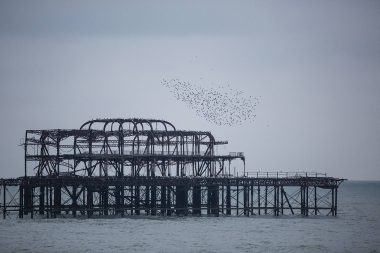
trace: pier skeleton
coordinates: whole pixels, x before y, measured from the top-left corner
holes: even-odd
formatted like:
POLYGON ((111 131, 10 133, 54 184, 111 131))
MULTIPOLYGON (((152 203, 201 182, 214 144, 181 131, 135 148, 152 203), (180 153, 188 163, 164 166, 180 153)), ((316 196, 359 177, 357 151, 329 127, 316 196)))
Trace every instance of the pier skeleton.
POLYGON ((13 179, 0 179, 1 209, 4 218, 12 212, 17 212, 20 219, 28 215, 32 218, 36 215, 49 218, 75 216, 85 216, 170 215, 208 215, 212 216, 227 215, 243 216, 258 215, 337 215, 337 189, 343 180, 316 173, 249 173, 245 171, 245 158, 243 152, 232 152, 225 155, 215 154, 215 145, 225 145, 228 141, 216 141, 210 132, 202 131, 179 131, 168 121, 140 119, 99 119, 86 122, 79 129, 27 130, 24 139, 25 159, 24 177, 13 179), (231 163, 240 162, 239 171, 231 172, 231 163))

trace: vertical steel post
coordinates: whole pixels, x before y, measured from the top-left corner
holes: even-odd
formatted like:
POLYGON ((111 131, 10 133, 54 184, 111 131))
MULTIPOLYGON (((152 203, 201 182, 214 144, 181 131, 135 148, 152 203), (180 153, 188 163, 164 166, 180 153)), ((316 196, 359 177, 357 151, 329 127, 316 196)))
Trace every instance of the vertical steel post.
POLYGON ((171 216, 172 212, 171 195, 171 187, 170 184, 167 188, 167 216, 171 216))
POLYGON ((87 214, 88 218, 92 217, 94 209, 93 204, 93 192, 92 187, 88 185, 87 188, 87 214))
POLYGON ((39 213, 40 215, 44 215, 44 204, 45 200, 44 202, 45 192, 44 194, 45 187, 43 186, 40 187, 39 202, 39 213))
POLYGON ((49 211, 50 213, 49 204, 49 188, 47 185, 45 188, 45 203, 46 213, 46 217, 49 218, 49 211))
POLYGON ((239 216, 239 185, 237 182, 236 189, 236 215, 239 216))
POLYGON ((223 185, 221 187, 221 213, 224 214, 225 197, 224 188, 224 182, 223 185))
POLYGON ((210 211, 212 215, 219 216, 219 189, 218 185, 213 185, 208 187, 208 191, 210 192, 210 211))
MULTIPOLYGON (((155 185, 151 186, 151 215, 155 216, 157 213, 157 199, 156 192, 157 194, 156 190, 157 186, 154 184, 155 185)), ((154 170, 154 167, 151 169, 154 170)))
POLYGON ((140 188, 137 184, 135 187, 135 213, 136 215, 140 215, 140 188))
POLYGON ((231 215, 231 190, 230 181, 228 181, 228 183, 226 187, 226 215, 231 215))
POLYGON ((72 205, 72 211, 73 217, 76 217, 77 201, 77 187, 75 184, 72 188, 73 193, 72 196, 73 194, 72 205))
POLYGON ((274 197, 273 201, 274 205, 273 203, 274 216, 277 216, 277 187, 278 186, 274 185, 274 194, 273 199, 274 197))
POLYGON ((279 216, 280 210, 280 196, 279 191, 280 193, 279 189, 280 189, 279 185, 276 185, 276 210, 277 216, 279 216))
POLYGON ((301 215, 302 215, 306 214, 304 212, 304 187, 302 186, 300 187, 301 203, 301 215))
POLYGON ((28 131, 26 131, 25 134, 24 150, 24 174, 26 178, 27 176, 27 137, 28 131))
POLYGON ((245 216, 249 216, 249 185, 248 187, 245 183, 244 185, 244 189, 243 187, 244 191, 244 214, 245 216))
POLYGON ((124 202, 125 194, 125 189, 123 184, 121 187, 120 185, 119 192, 119 209, 122 217, 124 216, 125 212, 125 200, 124 202))
POLYGON ((31 219, 35 218, 34 217, 34 200, 33 202, 34 198, 34 189, 32 185, 30 188, 30 207, 31 219))
POLYGON ((305 211, 306 216, 310 215, 309 214, 309 187, 307 186, 305 187, 306 197, 305 202, 306 206, 305 211))
POLYGON ((176 210, 176 214, 179 215, 185 215, 185 217, 188 213, 188 193, 187 186, 185 185, 177 185, 176 188, 176 204, 175 202, 176 210))
POLYGON ((211 197, 211 193, 209 189, 209 186, 206 187, 207 195, 207 200, 206 198, 207 204, 206 202, 207 210, 207 215, 210 215, 211 213, 211 202, 210 204, 211 200, 210 201, 211 197))
POLYGON ((337 216, 337 194, 338 188, 336 185, 335 190, 335 209, 334 207, 335 211, 335 216, 337 216))
POLYGON ((193 215, 201 215, 201 186, 194 186, 193 189, 193 215))
POLYGON ((264 204, 265 208, 264 212, 265 210, 265 216, 267 214, 267 210, 268 198, 268 187, 269 186, 265 185, 265 203, 264 204))
POLYGON ((86 199, 87 201, 86 196, 86 186, 84 185, 82 185, 82 208, 81 208, 82 210, 80 211, 81 215, 85 215, 86 213, 86 204, 87 206, 86 199))
POLYGON ((60 132, 58 129, 57 135, 56 152, 56 165, 58 176, 60 173, 60 156, 59 158, 60 152, 59 153, 60 145, 60 132))
POLYGON ((23 211, 24 207, 24 188, 21 184, 19 187, 19 218, 23 218, 24 210, 23 211))
POLYGON ((32 195, 31 191, 32 191, 31 187, 28 182, 28 185, 24 186, 24 205, 25 203, 24 213, 25 215, 29 213, 32 209, 32 195))
POLYGON ((121 189, 120 191, 120 186, 116 185, 118 186, 115 186, 115 190, 114 195, 115 193, 115 214, 120 214, 120 193, 121 189))
POLYGON ((260 189, 260 185, 258 185, 258 215, 261 215, 261 202, 260 189))
POLYGON ((7 218, 6 217, 6 185, 4 181, 3 188, 3 219, 7 218))
POLYGON ((335 198, 334 194, 335 196, 334 192, 335 194, 334 188, 331 188, 332 199, 331 202, 331 213, 334 217, 335 211, 335 198))
POLYGON ((150 212, 150 188, 149 186, 145 186, 145 210, 146 214, 149 214, 150 212))
POLYGON ((250 187, 251 196, 250 201, 250 207, 251 215, 252 215, 254 214, 253 209, 253 205, 254 193, 253 195, 254 191, 253 182, 251 179, 250 184, 251 184, 250 187))
POLYGON ((282 185, 280 189, 281 193, 281 215, 285 214, 284 213, 284 199, 283 198, 284 196, 283 191, 284 193, 283 187, 282 185))
POLYGON ((108 186, 104 186, 103 188, 102 195, 102 202, 103 214, 107 216, 108 214, 108 186))
POLYGON ((161 186, 161 197, 160 201, 161 209, 161 215, 166 215, 166 200, 167 202, 166 197, 167 193, 166 192, 166 186, 161 186))
POLYGON ((278 206, 277 213, 279 217, 280 213, 280 202, 281 204, 280 197, 280 193, 281 195, 280 191, 280 187, 281 186, 277 185, 277 208, 278 206))
POLYGON ((317 204, 317 188, 318 187, 314 186, 314 214, 317 215, 317 209, 318 211, 317 204))
POLYGON ((53 218, 53 214, 54 215, 54 219, 56 216, 54 214, 56 212, 53 212, 53 188, 54 187, 50 186, 50 198, 49 200, 50 204, 49 202, 50 217, 53 218))
POLYGON ((54 217, 58 216, 57 215, 57 214, 61 214, 61 187, 58 185, 57 184, 54 188, 54 217))

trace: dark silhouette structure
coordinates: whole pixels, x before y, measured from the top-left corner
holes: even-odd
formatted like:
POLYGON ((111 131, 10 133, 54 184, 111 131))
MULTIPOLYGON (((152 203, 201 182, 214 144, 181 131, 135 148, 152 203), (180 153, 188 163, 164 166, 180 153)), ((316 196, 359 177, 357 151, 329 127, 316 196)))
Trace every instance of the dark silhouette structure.
POLYGON ((215 149, 216 145, 225 145, 228 141, 216 141, 211 132, 197 131, 179 131, 168 121, 140 119, 99 119, 86 122, 79 129, 27 130, 24 143, 25 155, 24 177, 0 180, 2 200, 1 206, 4 219, 10 212, 18 212, 19 217, 40 215, 47 218, 67 216, 85 216, 164 215, 246 215, 244 216, 267 214, 277 216, 285 214, 314 215, 337 215, 337 189, 343 180, 316 173, 245 173, 245 155, 239 151, 223 155, 216 154, 215 149), (231 164, 239 162, 238 171, 234 168, 232 173, 231 164))

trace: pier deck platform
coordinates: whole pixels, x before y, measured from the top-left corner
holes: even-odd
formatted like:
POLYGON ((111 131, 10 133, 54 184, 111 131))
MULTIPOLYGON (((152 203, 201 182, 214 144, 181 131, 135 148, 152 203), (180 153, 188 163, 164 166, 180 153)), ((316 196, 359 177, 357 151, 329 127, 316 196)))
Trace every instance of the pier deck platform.
POLYGON ((316 215, 337 215, 337 196, 338 188, 343 179, 339 179, 325 176, 307 176, 303 174, 292 174, 287 176, 231 177, 150 177, 144 176, 134 177, 130 176, 118 177, 113 176, 105 177, 62 176, 24 177, 13 179, 1 179, 1 210, 4 219, 12 213, 17 213, 20 218, 27 216, 33 218, 37 216, 49 218, 57 217, 84 216, 88 217, 101 216, 149 215, 181 216, 194 215, 222 216, 283 215, 299 215, 303 216, 316 215))

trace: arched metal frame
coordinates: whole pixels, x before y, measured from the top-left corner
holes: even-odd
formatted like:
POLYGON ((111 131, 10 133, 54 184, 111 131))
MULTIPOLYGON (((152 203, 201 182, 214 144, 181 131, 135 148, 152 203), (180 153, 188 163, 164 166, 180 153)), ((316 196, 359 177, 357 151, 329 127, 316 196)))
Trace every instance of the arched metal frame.
POLYGON ((231 176, 227 170, 226 161, 229 165, 233 159, 239 159, 243 161, 242 172, 245 173, 245 158, 243 153, 231 153, 227 155, 215 155, 215 146, 226 144, 228 142, 217 142, 211 132, 201 131, 189 131, 177 130, 174 125, 169 122, 162 120, 132 118, 128 119, 119 119, 99 119, 87 121, 77 130, 54 129, 50 130, 27 130, 25 141, 25 176, 35 175, 39 176, 58 175, 95 176, 153 176, 200 177, 204 176, 209 177, 231 176))

